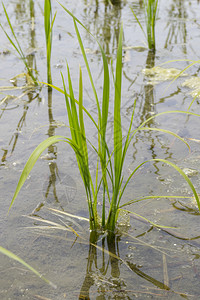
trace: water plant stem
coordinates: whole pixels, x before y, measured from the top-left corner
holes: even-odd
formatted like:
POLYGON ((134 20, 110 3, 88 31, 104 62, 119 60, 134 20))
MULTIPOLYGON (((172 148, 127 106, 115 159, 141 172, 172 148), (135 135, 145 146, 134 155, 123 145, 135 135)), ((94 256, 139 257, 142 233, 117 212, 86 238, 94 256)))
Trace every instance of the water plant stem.
POLYGON ((144 4, 145 16, 146 28, 147 32, 147 36, 148 46, 150 50, 155 51, 155 30, 156 16, 158 4, 158 0, 143 0, 144 4))
POLYGON ((132 8, 131 9, 132 12, 137 22, 144 34, 147 40, 148 44, 148 48, 153 51, 155 51, 156 47, 155 34, 155 28, 156 20, 158 5, 158 0, 143 0, 144 11, 146 28, 146 34, 141 23, 132 8))
POLYGON ((52 83, 51 68, 51 59, 52 41, 52 31, 54 23, 56 16, 56 12, 52 18, 52 9, 51 0, 45 0, 44 3, 44 23, 46 42, 46 46, 47 64, 47 82, 51 84, 52 83))

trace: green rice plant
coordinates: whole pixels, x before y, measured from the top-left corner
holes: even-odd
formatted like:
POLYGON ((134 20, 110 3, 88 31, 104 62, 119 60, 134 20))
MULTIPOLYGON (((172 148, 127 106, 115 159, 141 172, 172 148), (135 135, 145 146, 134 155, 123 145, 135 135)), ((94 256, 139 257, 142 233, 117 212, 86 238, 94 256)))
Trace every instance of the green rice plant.
POLYGON ((0 24, 1 27, 8 39, 11 44, 17 52, 19 55, 25 66, 29 76, 32 78, 33 83, 37 86, 38 84, 37 80, 33 73, 33 71, 29 66, 28 61, 22 49, 15 33, 9 17, 5 7, 3 3, 2 4, 4 12, 5 15, 9 26, 13 37, 9 36, 5 29, 3 27, 1 23, 0 24))
POLYGON ((51 59, 52 41, 52 31, 56 15, 56 12, 52 18, 52 11, 51 0, 45 0, 44 3, 44 25, 45 29, 46 45, 47 64, 47 81, 48 83, 52 83, 51 70, 51 59))
MULTIPOLYGON (((63 85, 63 90, 50 84, 47 85, 64 94, 71 136, 70 138, 63 136, 53 136, 48 138, 40 144, 35 149, 28 160, 23 170, 16 189, 9 210, 12 205, 34 165, 43 151, 53 144, 62 141, 68 144, 73 150, 76 156, 77 163, 83 182, 87 198, 90 224, 90 229, 96 234, 98 229, 103 230, 107 230, 111 237, 113 237, 119 211, 122 208, 121 201, 123 194, 128 184, 137 170, 143 165, 148 162, 156 161, 170 165, 181 174, 189 185, 195 197, 199 210, 200 208, 200 202, 196 191, 191 181, 180 168, 171 162, 163 159, 154 159, 143 162, 136 167, 124 183, 124 164, 129 146, 137 132, 143 130, 147 130, 158 131, 172 135, 182 141, 190 149, 188 143, 182 138, 176 134, 168 130, 149 127, 146 125, 154 118, 167 113, 170 114, 179 113, 191 115, 200 117, 200 115, 194 113, 182 111, 175 111, 163 112, 151 117, 134 130, 132 128, 136 103, 135 101, 127 135, 123 136, 121 116, 122 65, 122 42, 123 30, 122 25, 120 29, 116 61, 114 84, 114 112, 113 133, 114 131, 113 145, 107 142, 107 137, 106 132, 108 121, 108 117, 110 97, 110 78, 108 64, 105 54, 100 44, 99 45, 102 55, 104 75, 103 78, 103 90, 102 101, 99 100, 82 41, 77 24, 79 24, 87 30, 82 23, 63 6, 66 12, 72 16, 76 33, 85 63, 95 98, 98 115, 97 122, 83 105, 83 83, 81 66, 79 73, 79 99, 75 99, 69 67, 67 64, 68 84, 68 92, 65 82, 63 74, 61 74, 63 85), (85 117, 88 117, 93 126, 96 130, 98 138, 97 146, 88 139, 85 127, 85 117), (96 175, 92 176, 90 169, 90 160, 89 149, 93 150, 97 156, 96 175), (102 205, 102 211, 100 215, 97 209, 97 200, 101 186, 103 188, 102 205), (105 208, 108 203, 109 211, 106 217, 105 208)), ((122 206, 132 204, 131 200, 122 206)))
POLYGON ((56 286, 51 282, 47 279, 35 269, 24 261, 24 260, 19 257, 12 252, 0 246, 0 253, 7 256, 8 257, 18 262, 24 266, 40 278, 44 280, 45 282, 49 284, 53 287, 56 288, 56 286))
POLYGON ((155 29, 156 17, 158 5, 158 0, 143 0, 144 9, 146 28, 146 34, 138 18, 132 8, 131 9, 134 16, 136 20, 143 32, 146 37, 148 44, 148 48, 153 51, 155 51, 155 29))

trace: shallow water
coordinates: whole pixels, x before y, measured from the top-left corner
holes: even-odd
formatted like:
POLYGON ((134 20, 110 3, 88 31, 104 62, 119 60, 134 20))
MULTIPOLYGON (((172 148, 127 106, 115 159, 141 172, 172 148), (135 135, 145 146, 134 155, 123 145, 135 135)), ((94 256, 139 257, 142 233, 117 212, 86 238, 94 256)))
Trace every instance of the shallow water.
MULTIPOLYGON (((191 190, 178 173, 167 166, 157 162, 145 164, 135 175, 126 192, 123 201, 154 195, 168 195, 166 198, 151 199, 130 205, 129 209, 157 224, 166 225, 177 228, 158 230, 140 219, 130 216, 130 226, 120 226, 113 249, 105 240, 100 238, 96 247, 89 246, 88 222, 79 220, 67 219, 52 214, 47 208, 54 208, 84 217, 88 217, 86 199, 72 151, 62 144, 51 147, 44 153, 35 166, 8 215, 7 212, 20 174, 28 157, 39 142, 54 134, 67 134, 67 120, 64 99, 57 91, 48 92, 43 86, 42 90, 1 90, 0 121, 0 179, 0 245, 14 252, 39 271, 56 285, 56 290, 15 262, 0 254, 0 299, 135 299, 159 299, 163 297, 172 299, 197 298, 200 294, 199 279, 200 273, 199 246, 199 214, 192 199, 170 199, 169 195, 193 196, 191 190), (68 222, 81 234, 78 239, 75 234, 64 231, 40 228, 41 223, 35 220, 26 218, 34 211, 40 217, 62 224, 68 222), (16 98, 4 99, 8 95, 16 98)), ((188 78, 181 77, 170 85, 170 81, 162 81, 154 85, 148 84, 149 79, 143 75, 142 69, 157 66, 170 60, 185 59, 198 60, 200 40, 198 14, 200 3, 196 1, 160 0, 159 15, 156 26, 156 51, 155 56, 148 52, 144 37, 130 10, 130 4, 140 20, 144 20, 142 6, 139 1, 124 0, 113 6, 105 1, 81 0, 77 8, 76 1, 62 1, 65 6, 75 14, 101 43, 110 61, 115 58, 120 23, 123 21, 124 38, 123 57, 123 87, 122 114, 124 135, 130 119, 134 101, 137 99, 134 127, 138 125, 150 116, 168 110, 187 110, 192 100, 190 88, 182 86, 184 80, 198 75, 200 65, 196 64, 187 70, 188 78)), ((157 132, 140 132, 131 145, 126 164, 125 176, 129 176, 130 172, 142 161, 154 158, 168 159, 181 167, 195 170, 190 179, 199 192, 200 155, 199 144, 200 138, 198 118, 179 114, 169 114, 154 118, 149 126, 172 130, 190 143, 191 151, 180 141, 171 136, 157 132)), ((83 66, 84 78, 84 104, 95 116, 96 112, 94 100, 71 19, 60 7, 58 3, 53 1, 53 9, 58 11, 54 29, 52 60, 52 75, 54 84, 62 87, 60 70, 66 75, 65 58, 69 64, 75 91, 78 91, 78 70, 79 62, 83 66)), ((38 70, 39 81, 46 81, 45 45, 41 1, 5 1, 5 5, 23 49, 29 57, 30 64, 38 70)), ((0 71, 1 87, 13 86, 8 80, 24 72, 24 67, 1 30, 0 61, 0 71)), ((102 93, 102 64, 98 45, 84 30, 80 29, 98 92, 102 93)), ((190 64, 185 61, 174 61, 161 67, 184 69, 190 64)), ((200 113, 198 97, 192 105, 190 111, 196 113, 200 113)), ((87 124, 88 134, 94 142, 96 137, 91 126, 87 124)), ((0 14, 2 25, 9 30, 1 7, 0 14)), ((112 124, 112 109, 114 105, 110 103, 109 129, 112 124)), ((22 78, 17 85, 25 85, 22 78)), ((108 138, 112 138, 111 131, 108 138)))

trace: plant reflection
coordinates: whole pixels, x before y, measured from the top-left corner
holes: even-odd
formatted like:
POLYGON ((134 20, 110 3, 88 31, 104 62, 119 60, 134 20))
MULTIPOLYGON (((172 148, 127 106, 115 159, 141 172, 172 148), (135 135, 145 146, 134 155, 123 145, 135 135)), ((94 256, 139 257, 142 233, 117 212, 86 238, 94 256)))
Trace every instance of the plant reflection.
MULTIPOLYGON (((56 161, 55 161, 57 157, 57 149, 56 145, 52 145, 48 148, 48 152, 47 156, 51 161, 49 164, 49 169, 50 173, 49 178, 47 184, 46 192, 44 194, 45 198, 47 199, 48 196, 50 191, 51 187, 53 188, 53 192, 54 198, 56 202, 60 202, 59 201, 56 190, 56 182, 58 175, 58 169, 56 161)), ((48 90, 48 109, 49 123, 48 136, 50 137, 54 135, 55 133, 55 122, 53 117, 52 106, 52 88, 49 87, 48 90)))
MULTIPOLYGON (((134 116, 138 125, 142 123, 152 116, 157 114, 156 105, 164 101, 165 98, 161 98, 158 103, 155 103, 155 96, 154 85, 147 82, 144 78, 144 85, 142 85, 142 89, 141 93, 137 94, 136 98, 142 97, 142 99, 137 101, 138 105, 138 113, 134 116)), ((159 149, 163 149, 163 143, 161 138, 159 134, 156 134, 152 131, 144 131, 142 134, 146 137, 149 151, 151 153, 150 158, 157 159, 157 145, 159 145, 159 149)), ((145 68, 148 69, 155 67, 155 61, 156 53, 149 50, 146 59, 145 68)), ((138 135, 136 135, 133 144, 133 151, 132 158, 133 156, 133 161, 137 161, 138 158, 136 157, 138 152, 137 147, 139 141, 138 139, 138 135)), ((172 151, 170 151, 170 146, 165 145, 165 159, 170 159, 172 156, 172 151)), ((151 119, 148 123, 148 127, 157 127, 156 123, 156 119, 151 119)), ((159 175, 159 170, 158 163, 154 162, 153 164, 156 170, 155 174, 159 175)), ((132 105, 128 107, 127 111, 133 110, 132 105)))
POLYGON ((110 242, 105 236, 101 241, 101 246, 98 246, 99 242, 93 238, 91 234, 89 249, 85 279, 84 279, 79 296, 79 299, 85 300, 89 300, 92 292, 94 296, 95 285, 97 288, 97 292, 96 299, 107 299, 108 295, 111 297, 108 299, 119 299, 115 297, 120 297, 120 299, 132 299, 133 295, 139 293, 139 291, 135 292, 132 290, 127 290, 127 284, 120 274, 120 267, 124 264, 128 268, 131 273, 133 273, 154 285, 156 287, 162 290, 171 290, 168 286, 162 282, 150 276, 141 270, 139 266, 127 260, 123 261, 120 257, 119 248, 119 243, 121 240, 121 236, 115 234, 114 241, 110 242), (107 279, 107 275, 110 273, 109 279, 107 279), (99 259, 101 261, 99 264, 99 259))
POLYGON ((187 32, 186 21, 188 17, 187 10, 185 6, 185 1, 179 0, 175 0, 170 6, 168 11, 169 15, 169 20, 167 23, 166 27, 168 28, 168 32, 164 47, 164 48, 168 48, 171 51, 173 51, 174 45, 178 44, 182 46, 182 50, 185 55, 187 52, 187 44, 186 46, 187 40, 187 32))
MULTIPOLYGON (((17 144, 18 138, 26 121, 26 119, 30 104, 32 101, 37 99, 40 103, 41 99, 39 92, 40 92, 38 88, 34 86, 30 85, 26 81, 27 78, 25 72, 14 77, 12 81, 14 88, 19 89, 23 91, 21 95, 17 96, 12 96, 8 95, 1 101, 1 105, 5 105, 2 109, 2 114, 1 112, 0 118, 2 118, 6 111, 8 111, 11 109, 18 108, 18 104, 15 104, 10 107, 8 104, 12 99, 17 100, 22 98, 26 96, 28 98, 23 106, 23 112, 18 122, 15 130, 13 134, 8 143, 8 146, 11 147, 10 154, 13 154, 17 144), (25 82, 21 83, 21 76, 25 82)), ((15 13, 16 11, 16 19, 20 21, 22 17, 26 12, 26 6, 24 2, 16 3, 15 13)), ((29 41, 30 49, 35 49, 36 40, 35 39, 35 28, 33 27, 31 21, 29 28, 29 33, 30 39, 29 41)), ((27 59, 30 69, 34 69, 37 73, 36 66, 36 60, 34 51, 27 55, 27 59)), ((34 1, 32 0, 29 1, 30 17, 31 20, 35 18, 34 1)), ((4 165, 6 161, 9 154, 9 149, 3 149, 3 154, 1 160, 1 165, 4 165)), ((11 86, 10 91, 13 90, 11 86)), ((8 88, 4 90, 9 90, 8 88)))
MULTIPOLYGON (((95 10, 93 5, 86 5, 84 11, 84 17, 83 22, 88 29, 98 40, 102 46, 109 59, 117 48, 118 39, 120 27, 121 19, 121 12, 122 6, 127 4, 119 0, 105 0, 104 3, 100 2, 96 0, 95 5, 95 10), (91 15, 94 8, 94 17, 91 19, 91 15)), ((92 44, 91 49, 92 47, 92 51, 94 47, 92 44)))

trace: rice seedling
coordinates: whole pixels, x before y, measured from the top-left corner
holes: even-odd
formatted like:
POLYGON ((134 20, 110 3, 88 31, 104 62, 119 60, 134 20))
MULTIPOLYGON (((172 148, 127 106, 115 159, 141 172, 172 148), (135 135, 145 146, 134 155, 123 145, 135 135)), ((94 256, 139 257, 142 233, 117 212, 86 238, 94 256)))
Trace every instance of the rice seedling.
POLYGON ((147 40, 148 44, 148 48, 153 51, 155 51, 156 46, 155 37, 155 27, 156 19, 158 4, 158 0, 143 0, 144 9, 146 28, 146 34, 145 32, 142 25, 132 8, 131 9, 134 16, 136 20, 144 34, 147 40))
POLYGON ((121 205, 121 201, 125 190, 128 184, 137 170, 147 162, 157 161, 168 165, 174 168, 185 179, 192 191, 196 200, 199 209, 200 211, 200 202, 196 191, 191 181, 180 168, 170 161, 162 159, 151 159, 140 164, 135 168, 126 181, 124 179, 124 164, 130 144, 137 132, 143 130, 147 130, 158 131, 172 135, 182 141, 189 148, 188 143, 182 138, 176 134, 168 130, 148 127, 147 125, 153 118, 158 117, 166 113, 171 114, 177 113, 187 114, 200 117, 200 115, 191 112, 179 111, 175 111, 163 112, 151 117, 142 123, 136 130, 132 130, 136 103, 135 101, 127 135, 123 136, 121 115, 122 79, 122 46, 123 28, 121 25, 119 36, 118 47, 117 51, 114 84, 114 114, 113 129, 114 134, 112 146, 107 139, 107 129, 110 98, 110 86, 111 88, 109 69, 106 56, 100 44, 99 45, 102 57, 104 74, 103 77, 103 90, 102 101, 99 100, 92 75, 78 27, 78 24, 87 30, 81 22, 66 8, 62 6, 67 13, 72 16, 77 37, 85 63, 94 95, 98 114, 97 122, 83 105, 83 84, 82 71, 81 66, 79 72, 79 96, 78 100, 75 98, 71 78, 69 66, 67 64, 68 84, 68 92, 65 82, 63 74, 61 74, 63 85, 63 90, 50 84, 46 84, 64 94, 68 118, 71 137, 61 136, 51 136, 37 146, 28 160, 23 170, 17 186, 9 209, 11 208, 18 194, 34 165, 43 151, 51 145, 62 141, 68 144, 73 150, 75 154, 77 163, 84 186, 87 199, 89 216, 90 229, 94 237, 98 234, 98 230, 102 231, 107 230, 108 233, 112 240, 114 233, 119 211, 123 206, 131 204, 134 200, 121 205), (85 117, 89 118, 91 124, 96 130, 98 138, 97 145, 92 143, 89 139, 85 127, 85 117), (89 151, 91 149, 97 154, 96 172, 93 177, 90 168, 90 158, 89 151), (100 214, 97 210, 97 198, 99 202, 100 187, 103 191, 102 200, 102 210, 100 214), (109 211, 107 215, 105 210, 107 203, 109 206, 109 211))
POLYGON ((52 31, 54 23, 56 16, 56 12, 52 18, 52 11, 51 0, 45 0, 44 3, 44 25, 45 29, 46 45, 47 64, 47 81, 48 83, 52 83, 51 70, 51 59, 52 41, 52 31))
POLYGON ((1 27, 8 39, 10 43, 14 48, 17 52, 19 56, 23 62, 27 71, 28 75, 29 76, 30 76, 33 82, 37 87, 38 84, 37 79, 33 72, 33 71, 29 66, 28 61, 21 47, 17 37, 14 31, 14 29, 12 25, 9 17, 5 7, 3 3, 2 4, 4 12, 5 15, 9 26, 12 34, 13 38, 10 36, 9 35, 4 28, 0 22, 0 25, 1 27))

